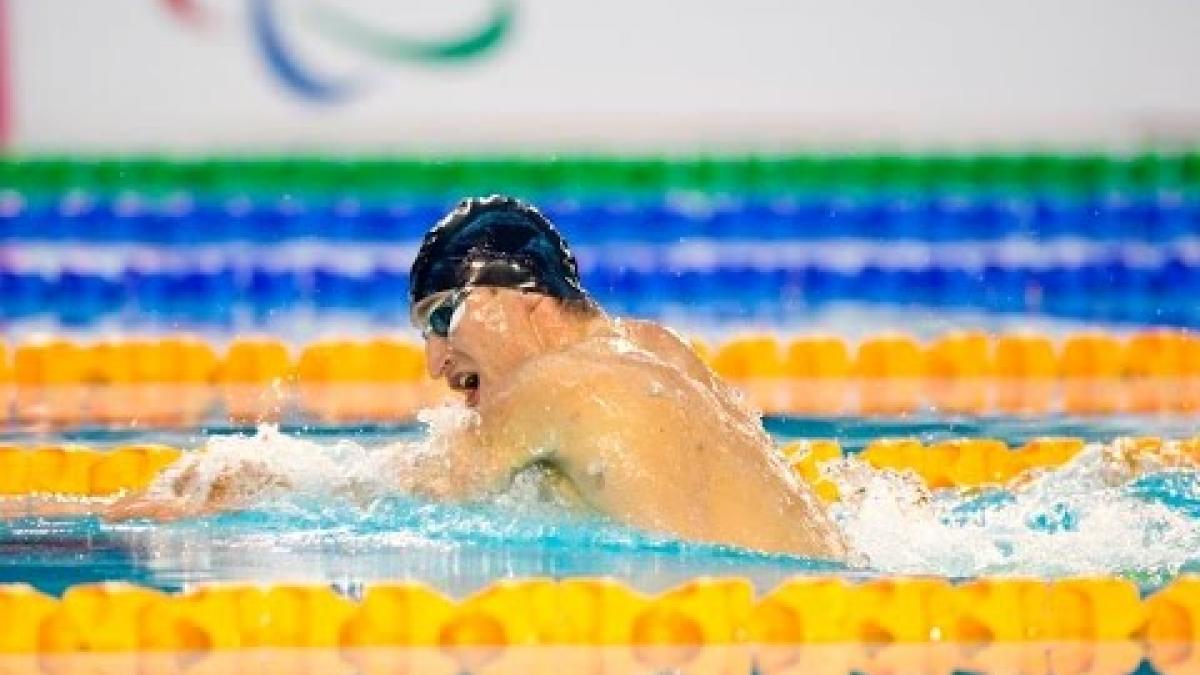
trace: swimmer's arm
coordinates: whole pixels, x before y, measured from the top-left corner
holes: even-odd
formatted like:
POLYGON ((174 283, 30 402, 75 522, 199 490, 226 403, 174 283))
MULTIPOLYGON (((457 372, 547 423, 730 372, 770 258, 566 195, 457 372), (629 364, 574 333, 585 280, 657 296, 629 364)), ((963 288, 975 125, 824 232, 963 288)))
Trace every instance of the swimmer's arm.
MULTIPOLYGON (((431 441, 432 446, 410 455, 394 471, 396 488, 401 491, 424 499, 440 501, 475 501, 483 499, 503 489, 520 466, 514 447, 489 429, 472 425, 431 441)), ((488 411, 488 418, 507 420, 510 414, 505 403, 501 403, 488 411)))
POLYGON ((27 498, 7 499, 0 501, 0 519, 33 518, 56 518, 97 516, 107 521, 116 522, 137 519, 147 519, 167 521, 216 513, 232 507, 216 501, 198 504, 179 497, 150 495, 142 491, 123 495, 110 502, 88 501, 62 501, 40 498, 27 498))
POLYGON ((164 470, 146 490, 129 493, 97 510, 96 514, 107 521, 122 521, 142 518, 165 521, 204 516, 245 507, 253 496, 273 487, 286 488, 290 487, 286 479, 269 471, 264 463, 248 460, 226 468, 206 487, 199 487, 196 469, 196 457, 186 455, 176 462, 191 462, 179 471, 164 470))
POLYGON ((539 359, 537 369, 518 373, 508 388, 480 412, 481 422, 459 429, 451 435, 431 441, 435 447, 403 463, 395 472, 398 490, 424 498, 443 501, 474 501, 484 499, 506 489, 511 483, 513 476, 530 464, 539 460, 552 460, 562 424, 563 384, 553 356, 539 359))

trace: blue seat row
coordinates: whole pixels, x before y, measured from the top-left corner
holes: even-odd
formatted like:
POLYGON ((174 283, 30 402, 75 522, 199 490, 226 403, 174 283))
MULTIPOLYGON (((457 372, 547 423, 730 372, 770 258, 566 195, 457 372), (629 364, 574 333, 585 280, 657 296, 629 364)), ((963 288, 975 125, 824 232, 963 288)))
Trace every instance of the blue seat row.
MULTIPOLYGON (((821 199, 727 202, 689 207, 668 202, 575 204, 566 202, 545 204, 544 209, 574 243, 640 242, 659 243, 689 238, 786 241, 849 238, 942 242, 992 240, 1018 236, 1046 239, 1069 236, 1100 240, 1168 241, 1200 234, 1200 199, 1157 197, 1129 201, 1114 199, 1072 200, 1045 196, 1031 199, 979 200, 953 199, 899 199, 883 200, 821 199)), ((445 211, 447 204, 360 204, 348 201, 305 205, 294 200, 260 205, 236 200, 225 203, 174 201, 156 203, 69 201, 11 206, 0 210, 0 243, 49 242, 143 243, 161 245, 187 245, 227 242, 274 243, 302 239, 373 243, 415 243, 445 211)))
MULTIPOLYGON (((957 308, 1007 312, 1039 312, 1079 318, 1200 326, 1200 264, 1173 257, 1157 267, 1140 268, 1116 259, 1072 268, 1009 267, 993 264, 975 270, 941 266, 907 269, 871 265, 850 271, 827 267, 676 269, 639 270, 617 266, 597 267, 584 275, 585 286, 602 302, 620 311, 653 316, 669 306, 685 306, 700 317, 707 312, 734 317, 762 311, 770 312, 841 301, 957 308)), ((69 325, 89 325, 108 316, 135 323, 144 320, 223 325, 242 317, 261 318, 298 309, 319 312, 353 312, 403 321, 407 308, 407 273, 403 270, 380 268, 359 276, 325 268, 306 270, 273 270, 262 266, 167 273, 130 270, 118 276, 100 276, 67 270, 52 278, 0 268, 0 319, 15 320, 50 315, 69 325)))

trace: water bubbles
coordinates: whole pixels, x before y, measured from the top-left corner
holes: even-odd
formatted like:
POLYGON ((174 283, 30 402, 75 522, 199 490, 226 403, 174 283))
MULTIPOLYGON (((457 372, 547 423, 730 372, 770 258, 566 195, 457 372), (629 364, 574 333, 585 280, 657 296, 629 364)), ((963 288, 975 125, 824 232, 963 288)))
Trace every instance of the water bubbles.
POLYGON ((870 468, 855 460, 843 460, 827 472, 848 499, 834 507, 834 515, 854 549, 867 559, 871 572, 922 574, 969 577, 985 574, 1010 574, 1051 577, 1081 574, 1102 574, 1167 576, 1176 574, 1200 552, 1200 520, 1195 519, 1197 473, 1174 470, 1149 477, 1117 476, 1102 444, 1093 444, 1066 466, 1041 474, 1008 492, 996 490, 980 493, 928 492, 914 477, 870 468))
MULTIPOLYGON (((1007 574, 1053 577, 1081 574, 1115 574, 1145 579, 1166 579, 1186 568, 1200 550, 1200 478, 1194 471, 1168 468, 1147 474, 1113 468, 1114 445, 1092 444, 1062 468, 1035 475, 1010 490, 931 491, 913 474, 876 470, 852 458, 829 463, 823 471, 837 484, 843 499, 831 508, 852 549, 850 575, 925 574, 954 577, 1007 574)), ((673 550, 687 551, 690 568, 702 571, 705 561, 729 567, 728 551, 684 543, 627 528, 581 512, 576 501, 539 466, 518 476, 510 490, 486 504, 440 504, 406 496, 397 488, 407 464, 440 452, 439 444, 455 432, 479 423, 476 412, 452 405, 420 413, 430 432, 424 441, 370 446, 346 440, 328 444, 286 434, 267 424, 252 436, 211 437, 207 448, 172 467, 153 490, 179 489, 196 500, 208 495, 223 476, 235 475, 243 512, 205 520, 223 532, 241 531, 243 547, 268 531, 276 544, 297 543, 301 534, 331 536, 348 546, 397 550, 413 545, 436 557, 444 547, 514 551, 542 550, 541 556, 568 547, 583 560, 589 555, 612 558, 673 550)), ((782 574, 808 561, 772 561, 782 574)))

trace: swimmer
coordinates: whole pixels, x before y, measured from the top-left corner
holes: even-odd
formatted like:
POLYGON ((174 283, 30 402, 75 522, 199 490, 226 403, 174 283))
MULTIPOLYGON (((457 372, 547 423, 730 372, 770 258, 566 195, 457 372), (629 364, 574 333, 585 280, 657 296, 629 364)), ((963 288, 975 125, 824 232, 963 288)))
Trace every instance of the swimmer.
MULTIPOLYGON (((758 415, 673 332, 651 322, 609 317, 581 287, 574 257, 553 225, 533 207, 506 196, 464 200, 427 233, 410 272, 411 320, 423 337, 428 374, 445 380, 473 412, 472 421, 438 442, 439 452, 424 452, 395 472, 397 489, 434 500, 477 501, 503 493, 518 475, 535 467, 548 469, 576 503, 622 523, 691 540, 733 545, 762 551, 839 559, 847 549, 825 510, 806 485, 798 481, 772 445, 758 415)), ((203 505, 137 495, 114 503, 108 517, 173 517, 236 507, 238 490, 218 482, 203 505)), ((246 477, 258 486, 273 479, 257 469, 246 477)))

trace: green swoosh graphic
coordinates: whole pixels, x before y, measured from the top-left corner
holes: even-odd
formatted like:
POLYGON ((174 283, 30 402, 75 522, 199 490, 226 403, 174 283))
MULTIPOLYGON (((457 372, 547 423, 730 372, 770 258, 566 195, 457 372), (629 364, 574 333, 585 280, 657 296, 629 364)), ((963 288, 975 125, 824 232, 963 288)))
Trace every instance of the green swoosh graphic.
POLYGON ((350 48, 359 50, 381 60, 395 62, 414 61, 427 62, 462 61, 473 59, 483 55, 503 41, 511 30, 515 15, 515 0, 497 0, 487 20, 476 29, 464 35, 442 39, 428 39, 399 35, 375 28, 345 13, 334 10, 322 4, 313 5, 310 14, 317 29, 328 39, 350 48))

